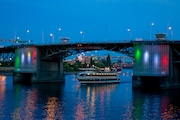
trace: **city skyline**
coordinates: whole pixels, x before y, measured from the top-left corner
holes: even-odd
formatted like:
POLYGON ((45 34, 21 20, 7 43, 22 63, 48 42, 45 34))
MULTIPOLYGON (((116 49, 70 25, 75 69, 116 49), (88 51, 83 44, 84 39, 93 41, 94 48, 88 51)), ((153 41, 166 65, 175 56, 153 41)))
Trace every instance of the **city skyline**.
POLYGON ((137 38, 141 38, 144 40, 155 40, 155 33, 166 33, 169 40, 179 40, 180 24, 179 22, 180 18, 178 15, 180 1, 176 0, 150 0, 146 1, 140 0, 120 0, 122 1, 114 0, 95 0, 87 1, 79 0, 75 1, 71 0, 67 1, 62 1, 54 0, 50 2, 46 1, 37 1, 33 0, 29 1, 17 0, 16 1, 10 0, 1 0, 0 5, 0 14, 1 18, 0 27, 0 38, 5 39, 14 39, 18 37, 23 40, 31 40, 35 43, 51 43, 53 42, 58 43, 60 37, 69 37, 71 42, 88 42, 93 41, 98 42, 115 41, 134 40, 137 38))

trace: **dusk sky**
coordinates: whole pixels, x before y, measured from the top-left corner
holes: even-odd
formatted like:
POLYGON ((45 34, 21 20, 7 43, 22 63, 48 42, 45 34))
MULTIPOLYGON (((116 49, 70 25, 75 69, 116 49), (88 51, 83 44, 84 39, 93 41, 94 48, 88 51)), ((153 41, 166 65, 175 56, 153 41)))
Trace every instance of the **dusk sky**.
POLYGON ((5 40, 10 39, 14 39, 15 36, 23 40, 30 39, 35 43, 51 43, 52 40, 49 33, 53 33, 55 42, 59 42, 58 37, 71 37, 70 42, 82 42, 83 36, 79 31, 83 31, 84 37, 84 41, 91 42, 119 41, 130 40, 130 33, 126 30, 129 28, 132 34, 132 39, 141 38, 144 40, 150 40, 150 28, 152 27, 151 31, 152 39, 155 39, 155 33, 167 33, 169 39, 170 35, 170 31, 168 30, 168 26, 172 26, 172 39, 176 40, 180 40, 180 0, 0 0, 0 38, 5 40), (150 26, 153 21, 154 26, 150 26), (61 31, 58 31, 58 28, 61 28, 61 31), (44 38, 42 40, 42 32, 44 38), (29 30, 29 33, 26 31, 29 30))

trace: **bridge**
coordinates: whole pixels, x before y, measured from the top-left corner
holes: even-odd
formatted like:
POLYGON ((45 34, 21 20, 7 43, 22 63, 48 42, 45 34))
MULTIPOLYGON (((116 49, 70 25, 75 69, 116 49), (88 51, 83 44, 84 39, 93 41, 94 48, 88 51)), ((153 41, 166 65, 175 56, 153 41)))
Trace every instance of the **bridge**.
POLYGON ((4 47, 5 48, 0 48, 0 55, 2 62, 4 61, 11 62, 15 61, 14 68, 15 68, 14 73, 14 82, 18 82, 24 80, 24 77, 26 81, 35 82, 62 82, 64 81, 63 68, 63 59, 68 56, 82 52, 86 51, 97 50, 106 50, 117 51, 132 56, 133 54, 133 47, 132 43, 128 42, 118 42, 116 43, 110 42, 108 43, 72 43, 52 44, 44 45, 28 44, 16 45, 4 47))
POLYGON ((25 80, 32 82, 64 82, 63 67, 63 59, 68 56, 81 52, 95 50, 109 50, 118 52, 123 53, 129 56, 133 56, 135 61, 134 60, 133 75, 132 83, 133 88, 152 85, 153 86, 159 86, 163 88, 180 87, 180 74, 179 76, 180 70, 180 41, 173 41, 161 40, 159 41, 138 41, 122 42, 96 43, 70 43, 60 44, 38 45, 33 44, 25 45, 17 45, 0 48, 0 57, 8 58, 12 58, 8 61, 15 61, 14 82, 25 80))

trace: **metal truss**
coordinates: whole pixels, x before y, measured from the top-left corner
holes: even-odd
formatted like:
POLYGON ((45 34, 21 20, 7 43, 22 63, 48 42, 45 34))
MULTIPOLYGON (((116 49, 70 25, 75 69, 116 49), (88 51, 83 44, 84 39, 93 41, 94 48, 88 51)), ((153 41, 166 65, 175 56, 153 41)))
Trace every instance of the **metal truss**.
POLYGON ((71 43, 66 44, 62 44, 44 45, 26 45, 12 46, 8 46, 10 47, 0 49, 0 57, 1 57, 3 61, 8 60, 14 61, 15 59, 15 49, 18 48, 33 46, 37 47, 41 54, 41 58, 42 60, 57 61, 61 60, 66 57, 72 55, 83 52, 87 51, 98 50, 108 50, 121 53, 132 57, 134 51, 133 50, 133 44, 131 43, 122 43, 116 42, 118 43, 82 43, 84 44, 79 43, 69 44, 71 43))
POLYGON ((49 47, 45 46, 41 46, 39 47, 40 49, 41 55, 41 59, 44 60, 54 61, 58 61, 61 60, 65 55, 66 57, 67 51, 68 53, 68 48, 67 48, 60 46, 47 46, 49 47))

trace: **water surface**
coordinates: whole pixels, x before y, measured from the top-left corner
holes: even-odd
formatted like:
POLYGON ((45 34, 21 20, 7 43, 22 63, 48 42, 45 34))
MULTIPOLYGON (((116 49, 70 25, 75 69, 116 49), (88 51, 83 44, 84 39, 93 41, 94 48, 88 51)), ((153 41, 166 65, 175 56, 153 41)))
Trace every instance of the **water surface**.
POLYGON ((66 75, 65 78, 66 79, 65 83, 50 83, 28 84, 13 84, 12 80, 12 76, 0 76, 0 120, 53 120, 84 120, 88 119, 101 120, 121 120, 128 119, 147 120, 176 119, 180 118, 180 90, 176 89, 170 90, 146 90, 132 89, 132 70, 124 70, 120 77, 122 82, 117 84, 89 85, 81 85, 77 80, 75 75, 66 75))

